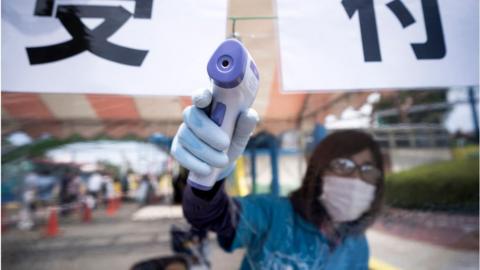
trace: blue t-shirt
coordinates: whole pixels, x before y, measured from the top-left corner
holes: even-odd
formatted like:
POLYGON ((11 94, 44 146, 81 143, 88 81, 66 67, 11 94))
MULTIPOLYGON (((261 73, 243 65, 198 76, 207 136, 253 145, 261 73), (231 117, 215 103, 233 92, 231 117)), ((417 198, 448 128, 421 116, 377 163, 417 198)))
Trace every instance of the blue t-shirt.
POLYGON ((325 237, 315 226, 302 218, 294 211, 288 198, 269 195, 255 195, 237 199, 240 203, 242 209, 236 230, 235 238, 229 251, 243 247, 247 249, 240 269, 268 269, 272 270, 279 269, 346 269, 351 270, 368 269, 369 248, 365 235, 361 235, 348 237, 339 245, 335 249, 331 250, 325 237))

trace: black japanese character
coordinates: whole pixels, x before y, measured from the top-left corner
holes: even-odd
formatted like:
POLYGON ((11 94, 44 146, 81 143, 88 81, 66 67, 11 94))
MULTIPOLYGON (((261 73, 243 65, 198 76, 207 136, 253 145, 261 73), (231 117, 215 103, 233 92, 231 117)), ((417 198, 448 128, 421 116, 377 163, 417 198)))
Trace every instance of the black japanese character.
MULTIPOLYGON (((425 21, 425 26, 428 40, 424 43, 412 43, 411 45, 417 59, 442 59, 446 54, 446 48, 441 19, 437 0, 421 0, 422 8, 425 21)), ((354 14, 358 11, 364 56, 365 62, 377 61, 381 61, 381 57, 380 48, 374 9, 373 0, 342 0, 342 4, 349 18, 352 18, 354 14)), ((408 9, 401 0, 393 0, 386 5, 400 22, 403 28, 408 27, 416 22, 414 18, 408 9)))
POLYGON ((446 48, 441 19, 438 5, 437 0, 422 0, 423 13, 425 20, 425 25, 427 36, 427 41, 424 43, 415 43, 411 45, 416 55, 417 59, 439 59, 443 58, 446 54, 446 48))
MULTIPOLYGON (((100 6, 78 5, 58 5, 57 8, 56 16, 72 37, 70 41, 48 46, 27 48, 27 53, 31 64, 38 64, 47 63, 64 59, 75 55, 85 51, 89 51, 98 56, 118 63, 135 66, 140 66, 147 55, 148 51, 129 48, 117 45, 106 40, 125 24, 132 15, 129 11, 120 6, 100 6), (101 18, 105 19, 101 24, 93 29, 88 28, 81 20, 81 18, 101 18)), ((152 0, 136 0, 135 11, 133 15, 134 18, 150 18, 151 14, 152 0)), ((35 7, 35 15, 40 16, 51 16, 53 12, 53 0, 38 0, 35 7)))
POLYGON ((375 13, 373 4, 373 0, 343 0, 342 3, 350 19, 358 10, 358 12, 362 41, 364 55, 365 61, 381 61, 380 47, 379 42, 375 13))

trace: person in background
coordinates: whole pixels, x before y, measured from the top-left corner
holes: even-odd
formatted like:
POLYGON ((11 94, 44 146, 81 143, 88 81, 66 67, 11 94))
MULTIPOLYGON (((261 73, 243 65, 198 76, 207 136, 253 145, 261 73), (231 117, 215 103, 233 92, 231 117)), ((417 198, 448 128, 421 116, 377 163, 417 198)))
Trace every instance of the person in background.
POLYGON ((178 168, 173 175, 173 179, 172 183, 173 187, 173 200, 174 204, 181 204, 183 199, 183 193, 186 185, 188 174, 188 170, 181 166, 177 166, 178 168))
POLYGON ((153 188, 148 174, 143 174, 140 181, 139 187, 137 190, 137 200, 140 202, 141 206, 147 205, 151 202, 153 194, 153 188))
POLYGON ((127 175, 128 184, 131 195, 135 197, 134 193, 135 194, 136 194, 138 189, 139 189, 140 179, 141 181, 139 174, 138 176, 135 172, 131 172, 131 173, 127 175))
POLYGON ((127 200, 128 198, 130 187, 128 178, 131 173, 132 173, 131 169, 128 169, 126 173, 122 176, 120 181, 121 185, 121 188, 122 200, 127 200))
MULTIPOLYGON (((240 269, 368 269, 369 251, 365 230, 372 224, 380 209, 382 200, 384 180, 383 163, 378 144, 367 134, 357 131, 341 131, 327 136, 315 149, 308 162, 307 170, 300 188, 287 197, 279 197, 272 195, 252 195, 241 198, 229 198, 224 189, 224 178, 230 174, 237 158, 244 150, 250 136, 256 125, 258 117, 252 109, 240 114, 231 140, 201 109, 195 106, 199 98, 194 98, 194 106, 187 108, 184 113, 184 123, 179 129, 174 139, 171 152, 181 165, 200 175, 207 175, 213 167, 224 168, 215 185, 209 190, 198 189, 188 184, 185 190, 183 201, 184 214, 189 223, 200 229, 207 229, 216 232, 220 247, 230 252, 238 248, 246 248, 245 256, 240 269)), ((207 92, 202 94, 210 97, 207 92)))
POLYGON ((19 220, 17 224, 17 227, 22 230, 28 230, 32 229, 35 225, 35 218, 34 218, 36 207, 35 203, 36 199, 36 186, 38 174, 33 170, 25 175, 23 186, 22 197, 22 208, 19 214, 19 220))
POLYGON ((87 188, 87 193, 90 198, 89 200, 94 202, 93 204, 93 208, 96 208, 98 201, 97 201, 100 195, 102 184, 102 177, 98 171, 93 172, 88 179, 87 188))
POLYGON ((114 185, 114 181, 110 172, 104 172, 102 175, 102 193, 104 201, 104 204, 107 206, 110 201, 116 197, 116 194, 114 185))
POLYGON ((52 174, 52 169, 46 166, 40 168, 35 181, 35 191, 37 203, 41 206, 49 206, 55 203, 54 200, 57 195, 59 191, 59 185, 57 177, 52 174))
POLYGON ((63 176, 62 176, 60 184, 60 196, 59 196, 61 208, 61 215, 68 215, 74 209, 72 204, 78 201, 80 194, 80 189, 81 181, 78 175, 77 168, 68 168, 63 176))
POLYGON ((118 196, 120 199, 122 196, 122 185, 121 180, 119 176, 115 174, 112 174, 113 185, 113 189, 116 197, 118 196))

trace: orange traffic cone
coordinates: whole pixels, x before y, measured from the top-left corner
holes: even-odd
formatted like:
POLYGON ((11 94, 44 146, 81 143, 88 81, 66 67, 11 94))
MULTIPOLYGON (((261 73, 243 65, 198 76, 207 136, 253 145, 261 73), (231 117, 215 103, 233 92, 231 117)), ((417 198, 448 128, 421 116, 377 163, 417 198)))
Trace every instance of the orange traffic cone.
POLYGON ((92 218, 92 212, 89 206, 85 203, 82 204, 83 211, 82 220, 84 223, 88 223, 91 222, 92 218))
POLYGON ((115 199, 109 199, 107 208, 106 212, 108 216, 113 216, 115 215, 117 210, 115 204, 115 199))
POLYGON ((50 211, 50 213, 47 225, 45 230, 46 236, 50 237, 54 237, 58 235, 59 234, 58 221, 57 213, 55 208, 51 208, 50 211))

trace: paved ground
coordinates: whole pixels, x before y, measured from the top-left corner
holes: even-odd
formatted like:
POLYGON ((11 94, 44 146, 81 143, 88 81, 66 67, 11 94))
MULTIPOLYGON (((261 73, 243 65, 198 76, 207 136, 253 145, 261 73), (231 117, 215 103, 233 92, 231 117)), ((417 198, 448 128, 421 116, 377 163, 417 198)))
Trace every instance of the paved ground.
POLYGON ((418 241, 403 238, 375 230, 368 230, 367 237, 369 241, 372 257, 377 259, 397 269, 451 270, 475 270, 479 269, 479 257, 478 250, 463 250, 453 249, 418 241))
POLYGON ((463 250, 479 250, 479 219, 478 215, 468 214, 451 214, 428 211, 415 211, 389 208, 385 208, 382 214, 375 224, 374 229, 398 236, 400 236, 405 239, 419 240, 437 245, 463 250))
MULTIPOLYGON (((95 210, 92 223, 82 224, 78 216, 73 216, 67 220, 63 219, 60 226, 62 232, 60 236, 53 238, 42 237, 43 229, 39 228, 30 232, 24 232, 13 229, 2 233, 2 268, 12 270, 29 270, 33 269, 44 270, 60 270, 70 269, 74 270, 97 269, 129 269, 135 262, 148 258, 173 254, 170 250, 169 230, 172 224, 186 224, 182 218, 172 218, 160 220, 136 221, 131 220, 132 213, 138 208, 134 205, 124 205, 114 218, 106 216, 103 209, 95 210)), ((213 269, 236 269, 240 263, 242 256, 242 252, 233 253, 226 261, 224 254, 212 239, 211 243, 212 249, 213 269)))
MULTIPOLYGON (((62 220, 61 225, 62 235, 55 238, 45 238, 42 234, 42 228, 29 232, 22 232, 12 228, 2 234, 2 268, 14 270, 32 269, 47 270, 68 269, 127 269, 137 261, 147 258, 173 254, 170 250, 169 229, 172 224, 185 224, 184 220, 178 216, 178 210, 171 208, 164 211, 169 218, 152 220, 141 216, 148 217, 153 209, 144 209, 135 216, 136 222, 132 220, 132 214, 138 210, 137 206, 124 204, 115 217, 107 217, 103 209, 96 210, 92 223, 83 224, 77 215, 62 220)), ((372 256, 377 260, 388 264, 396 269, 478 269, 478 250, 466 250, 452 249, 404 238, 397 237, 379 230, 371 230, 368 234, 372 256)), ((240 264, 243 252, 239 251, 233 254, 225 254, 212 239, 211 243, 212 251, 213 269, 237 269, 240 264)))

